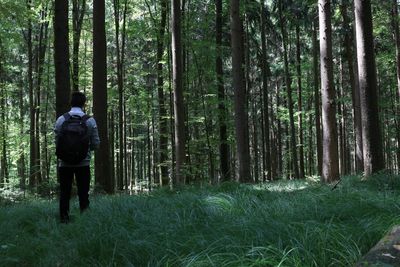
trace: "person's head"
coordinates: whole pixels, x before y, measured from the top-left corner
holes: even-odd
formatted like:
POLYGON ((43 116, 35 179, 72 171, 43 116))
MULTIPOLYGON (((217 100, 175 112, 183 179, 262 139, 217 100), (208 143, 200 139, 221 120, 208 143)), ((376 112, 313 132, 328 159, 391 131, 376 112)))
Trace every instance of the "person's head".
POLYGON ((70 103, 71 107, 76 107, 83 108, 86 102, 86 95, 81 92, 73 92, 71 96, 71 99, 70 103))

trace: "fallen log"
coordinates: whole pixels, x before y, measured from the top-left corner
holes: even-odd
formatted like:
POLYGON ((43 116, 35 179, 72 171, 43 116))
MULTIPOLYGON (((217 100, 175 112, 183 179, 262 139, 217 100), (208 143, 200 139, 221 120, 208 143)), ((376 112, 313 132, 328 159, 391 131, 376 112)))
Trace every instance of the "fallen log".
POLYGON ((355 267, 388 266, 394 266, 392 267, 400 266, 400 226, 394 226, 390 232, 386 235, 366 254, 356 263, 355 267))

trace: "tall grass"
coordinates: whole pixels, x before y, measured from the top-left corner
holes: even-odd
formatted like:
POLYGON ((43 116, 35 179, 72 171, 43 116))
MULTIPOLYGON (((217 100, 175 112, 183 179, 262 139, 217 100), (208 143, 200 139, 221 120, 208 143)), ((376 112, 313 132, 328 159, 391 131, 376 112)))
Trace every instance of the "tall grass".
POLYGON ((333 192, 329 186, 303 181, 290 181, 256 185, 225 184, 218 187, 187 188, 172 192, 160 190, 145 195, 131 196, 99 196, 91 198, 91 209, 82 215, 78 214, 75 199, 72 208, 73 221, 67 225, 58 223, 58 204, 54 201, 38 201, 0 207, 0 266, 7 266, 289 266, 350 266, 372 247, 392 225, 400 222, 399 190, 397 179, 378 178, 368 182, 362 182, 356 177, 346 177, 333 192))

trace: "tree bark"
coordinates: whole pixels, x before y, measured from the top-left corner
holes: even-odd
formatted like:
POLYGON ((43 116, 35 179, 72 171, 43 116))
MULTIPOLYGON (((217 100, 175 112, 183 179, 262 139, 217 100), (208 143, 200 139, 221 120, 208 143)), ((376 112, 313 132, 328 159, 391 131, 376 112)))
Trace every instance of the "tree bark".
POLYGON ((239 166, 239 182, 252 182, 250 171, 250 159, 248 131, 248 116, 246 108, 246 103, 247 101, 243 67, 243 25, 240 16, 240 0, 231 0, 231 7, 230 11, 231 21, 231 36, 232 58, 232 69, 234 93, 235 113, 235 128, 237 151, 237 155, 239 166))
POLYGON ((162 61, 164 52, 164 42, 166 23, 168 3, 167 0, 161 0, 161 17, 157 39, 157 87, 158 91, 159 113, 159 119, 158 117, 159 125, 159 164, 160 182, 163 187, 169 184, 168 171, 167 161, 168 159, 168 131, 166 105, 164 90, 163 85, 164 87, 163 67, 164 65, 162 61))
POLYGON ((72 77, 73 87, 73 91, 79 91, 79 51, 81 31, 86 8, 86 0, 72 0, 72 14, 73 18, 72 22, 73 32, 73 55, 72 62, 73 68, 72 77))
POLYGON ((55 0, 54 21, 54 49, 55 71, 56 95, 56 116, 59 117, 60 116, 69 110, 70 84, 69 42, 68 13, 68 0, 55 0))
POLYGON ((314 95, 315 125, 316 131, 315 136, 316 134, 317 157, 317 171, 318 175, 322 176, 322 166, 323 152, 321 127, 320 106, 320 92, 319 88, 318 69, 319 64, 318 63, 318 59, 317 36, 317 27, 318 19, 314 19, 313 24, 313 35, 312 39, 313 47, 313 64, 314 86, 314 95))
MULTIPOLYGON (((396 47, 396 57, 397 89, 397 95, 395 99, 400 99, 400 43, 399 22, 399 16, 397 0, 393 0, 392 3, 392 24, 394 35, 394 39, 396 47)), ((398 119, 395 120, 396 126, 397 150, 396 155, 397 158, 399 162, 400 160, 400 123, 398 119)), ((399 115, 400 113, 400 109, 398 108, 396 109, 395 114, 399 115)))
MULTIPOLYGON (((28 20, 27 49, 28 47, 28 76, 29 98, 30 122, 29 132, 30 140, 30 160, 29 186, 32 190, 37 184, 37 179, 36 175, 37 169, 36 170, 37 159, 36 155, 35 120, 34 92, 33 73, 33 56, 32 33, 32 22, 30 18, 28 20)), ((32 8, 32 0, 28 0, 27 6, 30 11, 32 8)), ((56 13, 55 15, 55 21, 57 21, 56 13)))
POLYGON ((363 151, 364 167, 364 175, 368 176, 385 168, 384 163, 380 124, 379 119, 376 70, 373 38, 372 29, 373 31, 371 8, 370 0, 355 0, 355 11, 357 50, 359 77, 361 107, 363 151))
POLYGON ((268 69, 267 57, 266 34, 266 24, 265 20, 266 12, 264 2, 264 0, 261 0, 261 13, 260 17, 261 21, 260 25, 261 29, 261 47, 262 49, 261 53, 262 57, 261 61, 262 83, 263 112, 264 122, 263 128, 264 132, 265 157, 265 168, 267 169, 263 170, 264 177, 265 175, 267 180, 273 180, 271 164, 270 137, 270 128, 268 106, 269 102, 268 85, 268 75, 267 77, 268 69))
POLYGON ((218 99, 218 110, 219 132, 219 136, 220 172, 220 182, 229 181, 231 177, 229 161, 229 147, 227 139, 227 124, 226 126, 227 111, 225 105, 225 94, 223 74, 222 47, 222 35, 223 19, 222 0, 215 0, 216 12, 216 73, 217 77, 218 99))
MULTIPOLYGON (((20 178, 20 188, 24 190, 25 190, 26 186, 26 175, 25 154, 25 144, 23 140, 20 140, 19 147, 19 151, 20 155, 18 159, 18 175, 20 178)), ((19 117, 20 133, 22 137, 25 133, 25 127, 24 119, 25 115, 24 100, 24 87, 21 83, 19 93, 19 117)))
POLYGON ((331 5, 330 0, 319 0, 319 15, 320 37, 321 76, 322 111, 323 137, 323 157, 322 180, 324 182, 332 182, 339 179, 339 171, 338 144, 336 118, 336 112, 335 93, 333 77, 332 41, 331 26, 331 5))
MULTIPOLYGON (((0 158, 0 188, 4 187, 8 183, 9 173, 8 169, 7 144, 7 125, 6 106, 7 98, 5 86, 2 85, 3 79, 2 58, 0 54, 0 117, 2 122, 0 139, 1 141, 1 150, 2 152, 0 158)), ((2 48, 0 43, 0 45, 0 51, 2 48)))
POLYGON ((42 183, 44 167, 42 163, 41 155, 40 142, 40 122, 41 102, 41 98, 43 94, 41 91, 43 70, 47 47, 48 29, 48 22, 46 21, 47 13, 47 5, 40 12, 41 20, 39 33, 37 38, 38 40, 36 51, 35 69, 36 73, 36 95, 34 98, 34 110, 35 124, 34 122, 35 130, 35 135, 36 163, 36 180, 39 185, 42 183))
POLYGON ((349 24, 349 19, 347 13, 348 6, 346 0, 342 0, 342 4, 340 5, 341 13, 343 21, 344 37, 344 52, 346 57, 349 74, 349 80, 352 92, 352 99, 353 115, 354 121, 353 125, 355 141, 355 169, 356 173, 361 172, 363 168, 362 134, 361 115, 360 100, 360 92, 358 87, 357 72, 357 65, 355 64, 352 46, 353 48, 353 31, 349 24))
MULTIPOLYGON (((283 173, 283 158, 282 151, 283 153, 282 134, 283 130, 282 128, 282 124, 280 119, 277 115, 276 121, 277 119, 277 128, 276 132, 277 132, 276 138, 277 142, 277 149, 278 155, 277 166, 278 164, 277 173, 277 177, 280 177, 283 173)), ((277 79, 276 84, 276 104, 278 108, 281 104, 279 92, 280 90, 279 82, 277 79)))
POLYGON ((107 112, 107 72, 105 24, 105 0, 96 0, 93 4, 93 108, 94 116, 97 122, 101 143, 100 147, 95 154, 95 178, 96 184, 100 186, 106 193, 110 194, 114 192, 114 182, 110 179, 111 175, 110 170, 110 161, 108 135, 107 112))
POLYGON ((123 13, 123 23, 121 35, 119 30, 120 28, 120 4, 119 0, 113 0, 114 11, 116 42, 117 66, 117 75, 118 97, 118 115, 119 121, 118 125, 119 129, 119 171, 119 175, 117 179, 118 183, 118 190, 123 190, 125 177, 125 167, 124 167, 126 163, 124 151, 125 149, 124 139, 125 135, 125 121, 123 109, 124 105, 124 76, 123 72, 125 52, 125 44, 126 22, 127 0, 125 0, 124 4, 123 13), (119 42, 121 37, 121 43, 119 42))
POLYGON ((303 131, 302 96, 302 90, 301 67, 301 58, 300 35, 300 17, 301 16, 297 15, 296 32, 296 69, 297 73, 298 105, 298 115, 299 127, 298 125, 299 131, 299 164, 300 162, 299 169, 299 178, 303 179, 305 177, 304 156, 304 144, 303 131))
POLYGON ((185 136, 185 118, 184 109, 182 63, 183 65, 182 56, 181 27, 181 15, 180 0, 171 0, 172 10, 172 48, 172 64, 174 100, 175 135, 175 142, 176 164, 175 175, 173 181, 174 187, 184 183, 184 170, 186 153, 185 144, 186 143, 185 136))

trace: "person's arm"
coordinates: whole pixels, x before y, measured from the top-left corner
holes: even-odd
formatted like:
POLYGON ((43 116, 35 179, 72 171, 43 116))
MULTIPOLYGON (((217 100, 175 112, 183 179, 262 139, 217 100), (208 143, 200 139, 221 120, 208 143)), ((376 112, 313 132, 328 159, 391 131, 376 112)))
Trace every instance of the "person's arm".
POLYGON ((61 129, 61 127, 64 121, 65 120, 63 116, 60 116, 57 120, 55 124, 54 130, 55 136, 55 141, 57 141, 58 136, 61 129))
POLYGON ((96 150, 100 145, 100 140, 98 132, 98 130, 96 122, 94 118, 91 118, 87 121, 90 123, 92 131, 91 130, 90 143, 90 150, 96 150))

